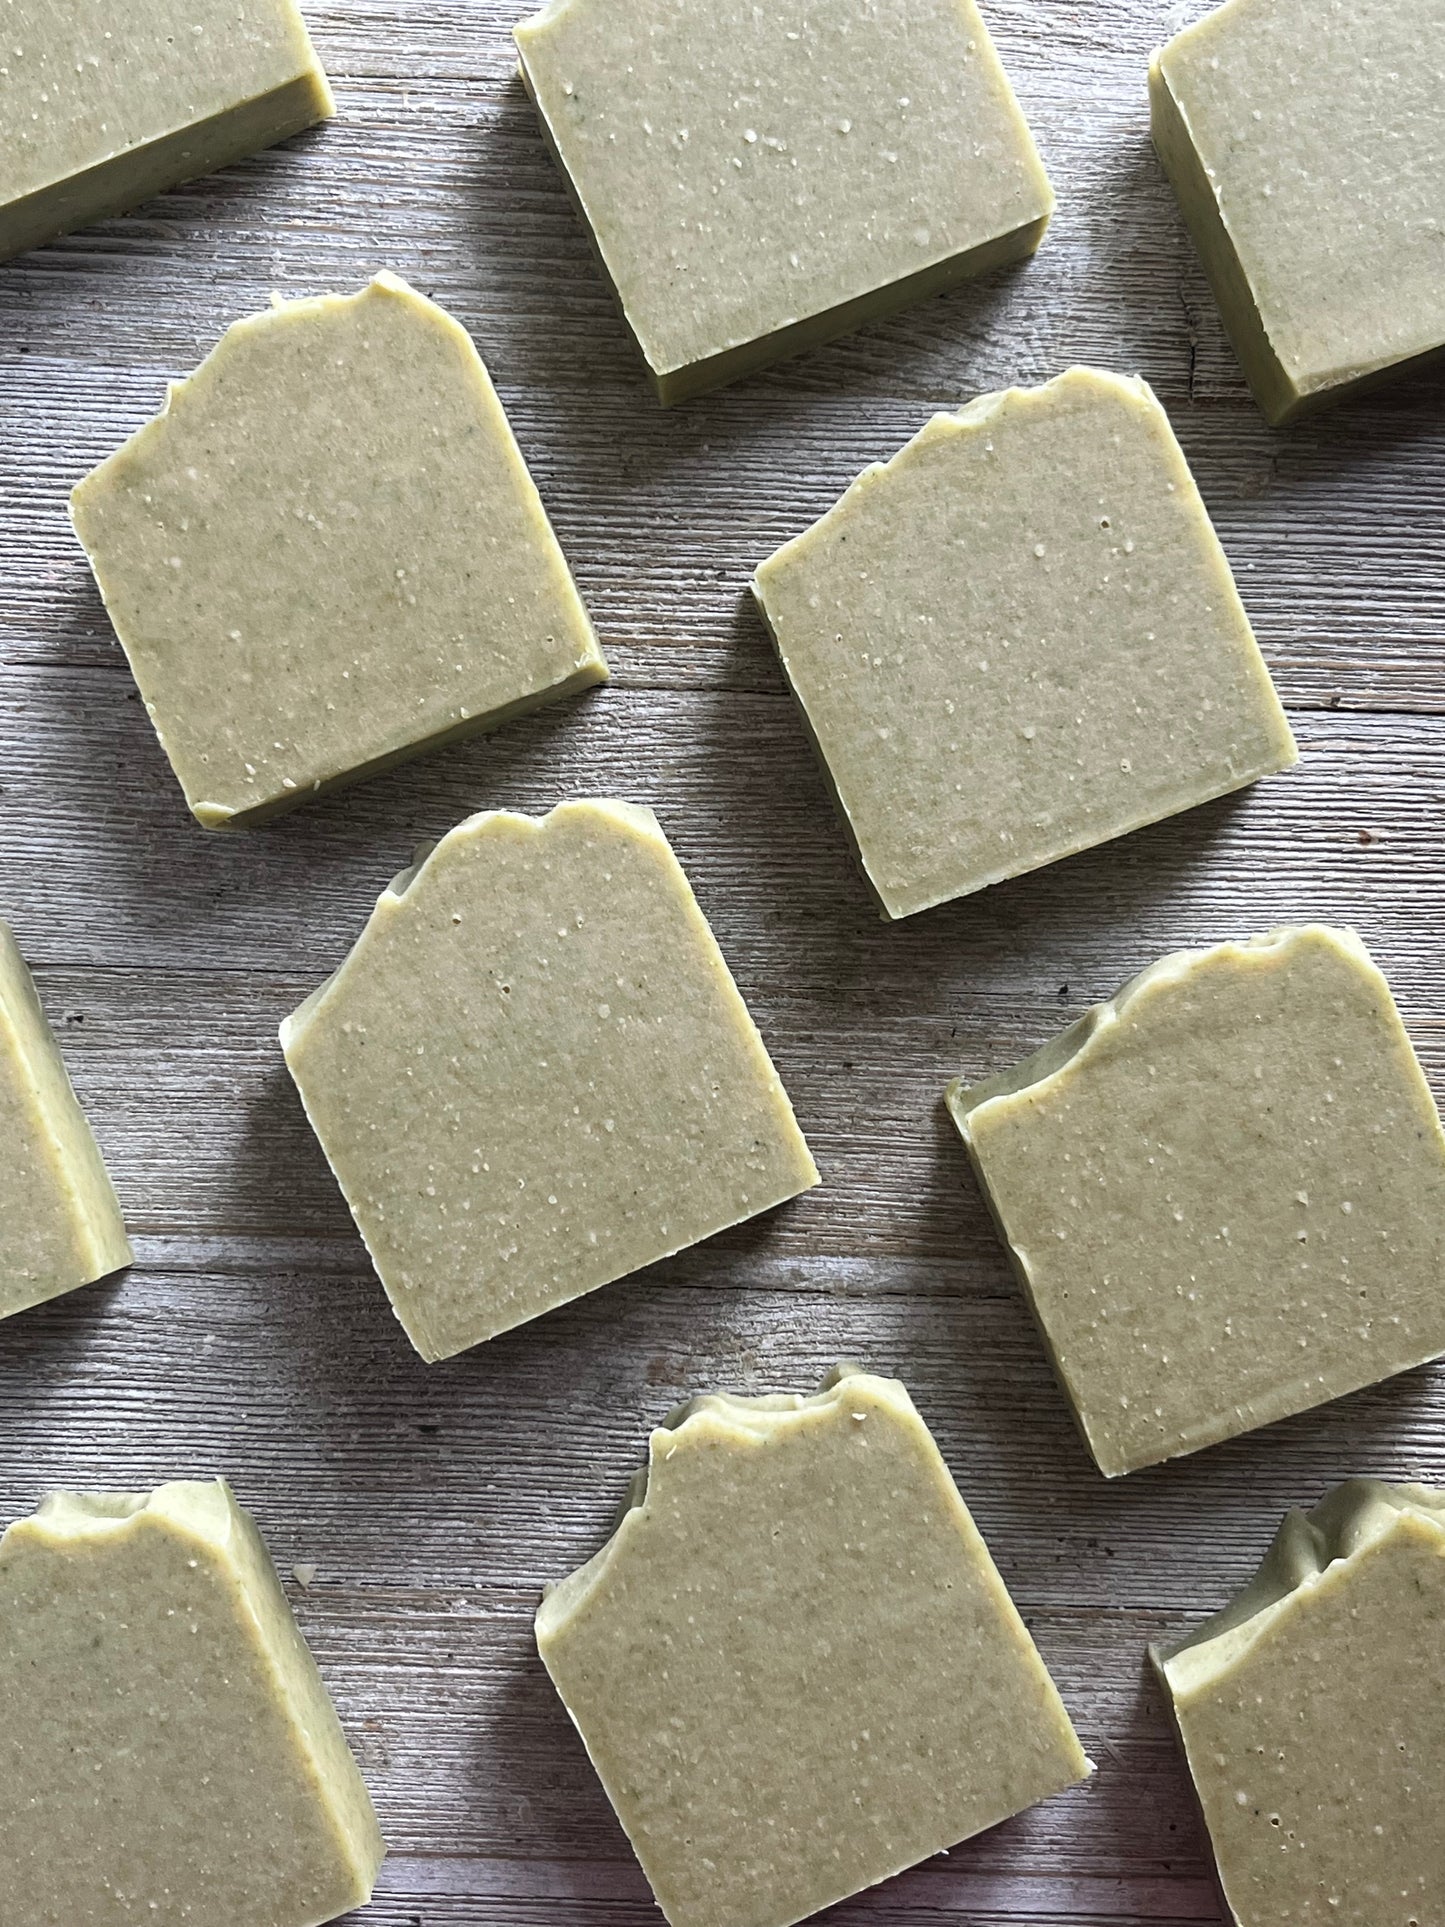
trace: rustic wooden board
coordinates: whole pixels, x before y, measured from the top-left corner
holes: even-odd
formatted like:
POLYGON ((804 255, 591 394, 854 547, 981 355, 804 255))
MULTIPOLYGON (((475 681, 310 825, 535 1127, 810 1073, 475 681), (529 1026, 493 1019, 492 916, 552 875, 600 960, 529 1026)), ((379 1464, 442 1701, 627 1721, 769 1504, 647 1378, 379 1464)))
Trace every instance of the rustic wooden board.
POLYGON ((0 269, 0 911, 14 920, 121 1189, 140 1255, 132 1274, 0 1327, 0 1518, 16 1516, 52 1484, 127 1485, 222 1469, 259 1517, 282 1568, 317 1567, 294 1600, 368 1771, 394 1851, 368 1921, 384 1927, 642 1927, 658 1916, 532 1650, 528 1625, 540 1587, 595 1549, 652 1420, 691 1389, 808 1387, 844 1353, 905 1375, 934 1427, 1101 1768, 1093 1783, 836 1912, 837 1927, 1218 1923, 1185 1784, 1141 1660, 1146 1641, 1218 1603, 1257 1559, 1282 1509, 1356 1470, 1445 1481, 1445 1374, 1430 1369, 1182 1463, 1106 1487, 1085 1461, 938 1101, 946 1077, 1005 1065, 1162 950, 1313 914, 1356 923, 1389 970, 1437 1091, 1445 1090, 1445 973, 1436 938, 1445 832, 1445 373, 1423 377, 1285 435, 1268 432, 1247 397, 1147 137, 1143 79, 1148 48, 1197 8, 1146 0, 993 0, 988 13, 1060 190, 1060 213, 1040 258, 672 415, 653 407, 513 76, 504 0, 327 0, 311 17, 342 106, 336 125, 0 269), (941 406, 1078 360, 1144 371, 1167 402, 1219 525, 1305 752, 1297 773, 976 899, 888 928, 872 915, 743 585, 751 566, 941 406), (275 1023, 338 960, 409 846, 487 803, 536 809, 589 790, 657 806, 781 1066, 827 1182, 795 1205, 440 1368, 420 1365, 389 1314, 279 1062, 275 1023), (65 521, 67 486, 144 418, 233 318, 282 293, 354 287, 381 265, 403 272, 468 323, 492 368, 618 672, 614 686, 241 837, 209 839, 186 818, 65 521))

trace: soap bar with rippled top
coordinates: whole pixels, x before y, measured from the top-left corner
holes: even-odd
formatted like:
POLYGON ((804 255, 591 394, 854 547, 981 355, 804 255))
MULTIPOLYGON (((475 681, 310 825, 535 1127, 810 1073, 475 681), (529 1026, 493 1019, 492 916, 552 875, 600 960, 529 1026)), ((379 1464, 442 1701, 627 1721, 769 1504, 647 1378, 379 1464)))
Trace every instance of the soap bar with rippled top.
POLYGON ((332 96, 293 0, 48 0, 0 0, 0 259, 125 209, 190 178, 216 170, 332 115, 332 96))
POLYGON ((132 1257, 115 1193, 89 1125, 76 1098, 29 973, 7 926, 0 922, 0 1176, 0 1319, 58 1296, 128 1265, 132 1257))
POLYGON ((1180 201, 1244 371, 1267 418, 1278 425, 1383 380, 1445 346, 1445 16, 1439 0, 1228 0, 1154 54, 1149 79, 1154 142, 1180 201))
POLYGON ((700 1396, 652 1432, 647 1461, 613 1537, 595 1557, 549 1592, 536 1618, 537 1646, 672 1927, 786 1927, 1083 1780, 1091 1770, 1056 1690, 931 1436, 902 1383, 839 1366, 816 1395, 700 1396))
POLYGON ((1187 1453, 1339 1397, 1445 1353, 1445 1132, 1385 979, 1354 932, 1310 924, 1163 958, 1025 1062, 972 1087, 958 1080, 946 1097, 1086 1440, 1100 1469, 1110 1477, 1187 1453))
POLYGON ((1309 1512, 1290 1512, 1259 1572, 1232 1603, 1180 1644, 1152 1653, 1197 1792, 1233 1927, 1431 1927, 1445 1893, 1445 1720, 1437 1687, 1445 1612, 1445 1491, 1357 1478, 1337 1488, 1309 1512))
POLYGON ((342 968, 285 1022, 280 1036, 291 1073, 395 1310, 417 1350, 429 1361, 447 1357, 778 1204, 817 1183, 817 1173, 775 1069, 683 873, 651 811, 618 802, 582 801, 563 804, 541 820, 504 812, 481 813, 455 828, 388 887, 342 968))
POLYGON ((72 495, 72 516, 152 720, 196 818, 211 829, 242 826, 606 679, 606 662, 497 395, 471 339, 455 320, 393 275, 382 274, 357 295, 288 302, 234 324, 192 377, 172 387, 165 410, 81 482, 72 495))
POLYGON ((0 1857, 6 1927, 316 1927, 368 1901, 384 1851, 371 1801, 259 1533, 223 1481, 170 1483, 146 1495, 61 1493, 6 1531, 0 1543, 0 1857))
POLYGON ((1220 546, 1164 411, 1143 381, 1078 367, 1040 388, 984 396, 956 414, 938 414, 893 460, 865 471, 830 512, 759 567, 753 585, 867 879, 886 916, 896 919, 1033 869, 1236 789, 1295 761, 1295 746, 1220 546))
POLYGON ((524 80, 661 401, 677 402, 1037 249, 1052 210, 1053 196, 1033 141, 974 0, 882 0, 724 0, 553 0, 515 30, 524 80))

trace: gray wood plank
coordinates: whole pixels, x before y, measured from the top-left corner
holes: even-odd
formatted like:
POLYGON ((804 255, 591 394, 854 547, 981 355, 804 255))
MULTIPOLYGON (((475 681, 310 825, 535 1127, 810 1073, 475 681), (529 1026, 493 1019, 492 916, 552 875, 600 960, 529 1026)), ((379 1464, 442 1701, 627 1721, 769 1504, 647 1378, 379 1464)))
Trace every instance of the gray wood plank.
POLYGON ((1258 1558, 1282 1510, 1356 1470, 1445 1481, 1445 1373, 1433 1367, 1184 1462, 1105 1486, 1083 1456, 938 1100, 947 1077, 1006 1065, 1163 950, 1314 915, 1355 923, 1387 967, 1437 1093, 1445 1090, 1445 973, 1436 944, 1445 833, 1445 373, 1427 374, 1284 435, 1267 430, 1248 398, 1146 134, 1146 53, 1200 3, 991 0, 987 11, 1060 191, 1060 212, 1040 257, 671 415, 655 410, 514 78, 504 0, 326 0, 311 16, 342 105, 337 124, 0 268, 0 913, 14 918, 138 1236, 134 1272, 0 1327, 0 1519, 55 1485, 125 1485, 224 1470, 257 1513, 283 1568, 317 1566, 293 1597, 365 1764, 396 1852, 367 1921, 382 1927, 640 1927, 658 1917, 529 1643, 537 1591, 596 1547, 652 1421, 700 1386, 809 1387, 842 1354, 903 1374, 929 1417, 1101 1768, 1093 1783, 837 1912, 838 1927, 1217 1923, 1185 1783, 1141 1661, 1145 1642, 1219 1603, 1258 1558), (1146 373, 1172 411, 1301 739, 1303 766, 1248 793, 900 927, 881 925, 860 886, 745 587, 752 566, 939 408, 1080 359, 1146 373), (796 1204, 441 1368, 421 1367, 391 1317, 279 1062, 275 1024, 345 953, 376 891, 422 839, 483 804, 535 809, 583 792, 625 794, 658 807, 782 1069, 827 1181, 796 1204), (208 837, 188 823, 65 519, 68 486, 148 415, 233 318, 283 294, 354 287, 380 265, 401 271, 463 318, 488 359, 615 665, 615 686, 234 839, 208 837))

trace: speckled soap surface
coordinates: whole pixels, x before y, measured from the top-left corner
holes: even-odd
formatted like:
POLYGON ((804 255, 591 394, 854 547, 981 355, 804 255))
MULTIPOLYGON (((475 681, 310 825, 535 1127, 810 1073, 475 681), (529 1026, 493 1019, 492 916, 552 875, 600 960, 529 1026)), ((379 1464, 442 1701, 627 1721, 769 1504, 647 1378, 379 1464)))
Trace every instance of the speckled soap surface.
POLYGON ((399 1318, 423 1357, 441 1359, 771 1207, 818 1182, 783 1087, 682 871, 651 812, 627 804, 589 801, 561 805, 543 820, 493 811, 462 823, 388 888, 347 961, 282 1027, 283 1050, 308 1112, 399 1318))
POLYGON ((60 1493, 8 1530, 0 1542, 0 1854, 4 1867, 2 1916, 9 1927, 315 1927, 367 1901, 384 1851, 370 1799, 258 1532, 223 1482, 174 1482, 146 1495, 60 1493))
POLYGON ((1111 1476, 1182 1454, 1331 1399, 1445 1353, 1445 1133, 1386 982, 1353 932, 1306 926, 1163 959, 1023 1064, 972 1087, 957 1082, 947 1098, 1096 1463, 1111 1476))
POLYGON ((390 274, 355 295, 284 303, 235 324, 192 377, 172 387, 166 409, 80 484, 71 499, 75 524, 156 729, 197 819, 217 829, 259 820, 331 788, 605 679, 606 663, 502 408, 472 341, 454 319, 390 274))
POLYGON ((1155 54, 1150 79, 1154 137, 1210 276, 1227 326, 1258 399, 1272 422, 1286 421, 1445 344, 1445 7, 1440 0, 1229 0, 1155 54))
POLYGON ((1077 367, 1042 388, 984 396, 955 415, 937 415, 892 461, 865 471, 828 515, 760 566, 753 585, 865 874, 886 916, 901 917, 1039 866, 1244 785, 1295 760, 1294 744, 1217 539, 1165 414, 1144 382, 1077 367))
POLYGON ((704 1396, 677 1411, 651 1436, 647 1467, 610 1542, 547 1596, 537 1617, 538 1646, 672 1927, 785 1927, 1082 1780, 1090 1770, 1060 1699, 925 1425, 900 1382, 840 1367, 816 1396, 704 1396))
POLYGON ((78 1103, 31 978, 8 926, 0 921, 0 1319, 62 1294, 129 1264, 131 1256, 117 1197, 88 1123, 78 1103))
POLYGON ((297 132, 333 112, 332 98, 294 0, 25 0, 0 1, 0 258, 137 203, 185 179, 203 174, 297 132))
POLYGON ((627 0, 554 0, 515 31, 523 72, 550 140, 662 400, 675 401, 1037 247, 1054 203, 1047 177, 974 0, 811 0, 627 0))
POLYGON ((1431 1927, 1445 1890, 1445 1724, 1438 1687, 1441 1643, 1445 1632, 1445 1492, 1358 1478, 1338 1487, 1310 1511, 1289 1514, 1256 1578, 1233 1602, 1180 1645, 1154 1654, 1204 1816, 1234 1927, 1431 1927))

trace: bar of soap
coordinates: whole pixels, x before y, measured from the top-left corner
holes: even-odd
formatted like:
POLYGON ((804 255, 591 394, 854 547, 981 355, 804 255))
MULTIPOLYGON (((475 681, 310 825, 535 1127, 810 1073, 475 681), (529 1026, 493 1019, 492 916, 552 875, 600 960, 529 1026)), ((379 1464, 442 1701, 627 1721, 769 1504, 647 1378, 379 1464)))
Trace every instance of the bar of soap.
POLYGON ((59 1493, 6 1532, 0 1544, 0 1858, 4 1868, 3 1918, 16 1927, 314 1927, 366 1902, 385 1851, 368 1794, 260 1536, 223 1481, 167 1483, 148 1495, 59 1493))
POLYGON ((866 470, 825 517, 758 568, 753 586, 868 881, 887 917, 902 917, 1048 863, 1243 786, 1296 760, 1295 746, 1220 547, 1165 413, 1143 381, 1076 367, 1042 388, 987 395, 955 414, 938 414, 892 461, 866 470))
POLYGON ((815 1396, 702 1397, 676 1411, 650 1438, 648 1465, 609 1544, 547 1595, 535 1622, 539 1650, 672 1927, 786 1927, 1084 1779, 1091 1770, 1054 1687, 937 1448, 902 1384, 842 1366, 815 1396))
POLYGON ((166 409, 80 483, 71 497, 74 523, 160 739, 197 819, 212 829, 246 824, 606 678, 606 663, 495 391, 469 336, 454 319, 392 275, 382 274, 357 295, 288 302, 234 324, 191 378, 171 387, 166 409))
POLYGON ((1445 345, 1445 252, 1445 80, 1438 55, 1444 21, 1437 0, 1230 0, 1155 53, 1149 70, 1153 134, 1254 394, 1268 419, 1277 425, 1375 382, 1445 345))
POLYGON ((294 0, 127 0, 104 8, 89 0, 8 0, 3 9, 4 49, 0 69, 0 259, 135 205, 187 179, 221 168, 333 114, 333 99, 294 0))
POLYGON ((1153 1654, 1200 1801, 1233 1927, 1424 1927, 1438 1920, 1445 1887, 1445 1719, 1439 1693, 1441 1629, 1445 1621, 1445 1492, 1357 1478, 1337 1488, 1312 1510, 1288 1515, 1259 1573, 1234 1602, 1178 1647, 1153 1654))
POLYGON ((661 401, 672 404, 1037 249, 1053 209, 1053 191, 974 0, 910 0, 904 31, 894 10, 869 0, 695 0, 554 0, 515 30, 522 72, 551 145, 661 401))
POLYGON ((443 1359, 782 1202, 819 1181, 783 1088, 688 884, 652 813, 623 803, 564 803, 542 820, 493 811, 462 822, 388 887, 345 964, 282 1025, 281 1040, 291 1074, 398 1317, 424 1359, 443 1359))
POLYGON ((1165 957, 1018 1067, 970 1088, 955 1082, 947 1099, 1091 1452, 1110 1477, 1198 1449, 1332 1399, 1445 1353, 1445 1140, 1433 1100, 1383 977, 1354 933, 1313 924, 1165 957))
POLYGON ((0 921, 0 1225, 0 1319, 108 1275, 133 1261, 117 1197, 10 929, 0 921))

